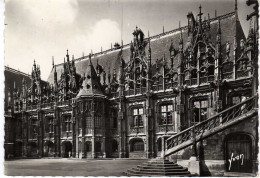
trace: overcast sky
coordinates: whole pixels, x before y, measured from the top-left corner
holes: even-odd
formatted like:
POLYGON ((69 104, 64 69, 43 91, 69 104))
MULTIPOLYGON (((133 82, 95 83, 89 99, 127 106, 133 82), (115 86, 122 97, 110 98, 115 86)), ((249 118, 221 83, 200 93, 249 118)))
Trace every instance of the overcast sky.
MULTIPOLYGON (((112 43, 119 42, 123 39, 124 44, 129 43, 132 39, 132 33, 136 25, 142 29, 147 37, 148 29, 151 36, 162 32, 164 27, 165 31, 173 30, 179 26, 179 21, 181 21, 181 26, 187 25, 187 13, 192 11, 194 15, 198 15, 200 3, 205 17, 209 13, 211 17, 215 17, 215 8, 219 16, 234 11, 235 0, 151 0, 134 0, 128 1, 124 0, 6 0, 5 15, 5 52, 5 65, 17 69, 26 73, 31 73, 34 58, 41 68, 42 79, 46 80, 52 68, 52 56, 54 56, 55 64, 62 63, 67 50, 77 58, 82 56, 83 52, 86 56, 92 49, 94 53, 100 51, 102 46, 103 50, 109 49, 112 43)), ((240 21, 246 35, 248 34, 248 28, 249 24, 246 20, 246 15, 252 12, 252 7, 247 7, 244 0, 238 0, 238 12, 240 21)))

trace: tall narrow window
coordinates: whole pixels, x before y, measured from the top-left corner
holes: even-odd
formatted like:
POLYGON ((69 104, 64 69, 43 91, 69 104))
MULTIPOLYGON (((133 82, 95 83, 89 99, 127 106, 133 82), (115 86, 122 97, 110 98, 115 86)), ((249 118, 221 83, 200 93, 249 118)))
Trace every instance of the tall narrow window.
POLYGON ((171 104, 163 104, 165 105, 161 105, 160 108, 160 118, 161 120, 160 124, 163 125, 170 125, 174 122, 172 122, 172 117, 173 105, 171 104))
POLYGON ((117 128, 117 111, 115 108, 113 111, 112 109, 111 120, 111 128, 117 128))
POLYGON ((206 100, 202 100, 198 101, 195 101, 194 104, 194 114, 192 120, 192 124, 196 124, 203 121, 207 119, 207 115, 208 101, 206 100))
POLYGON ((143 112, 143 108, 134 108, 133 111, 133 116, 134 126, 137 127, 143 127, 143 117, 142 119, 143 112))
POLYGON ((101 116, 99 114, 95 116, 95 128, 101 128, 101 116))
POLYGON ((72 131, 72 129, 71 116, 69 115, 66 115, 64 116, 63 117, 62 131, 64 132, 68 132, 72 131))

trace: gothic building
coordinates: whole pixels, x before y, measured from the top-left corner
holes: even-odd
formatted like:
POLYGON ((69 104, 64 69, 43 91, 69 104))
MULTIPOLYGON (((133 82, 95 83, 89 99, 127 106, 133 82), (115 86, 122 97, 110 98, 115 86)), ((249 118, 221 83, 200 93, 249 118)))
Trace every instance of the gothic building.
POLYGON ((87 158, 151 158, 163 156, 168 156, 185 165, 187 160, 193 153, 192 138, 197 139, 197 151, 200 158, 211 173, 230 171, 255 172, 257 167, 256 163, 257 153, 257 131, 258 117, 255 111, 257 98, 255 77, 257 56, 257 30, 255 24, 251 23, 249 33, 246 38, 238 18, 237 6, 234 12, 212 18, 208 15, 204 20, 201 7, 196 18, 192 12, 187 14, 188 25, 174 30, 150 37, 148 32, 147 38, 140 28, 136 27, 133 33, 133 39, 130 44, 117 44, 111 49, 76 59, 67 52, 63 64, 53 64, 52 70, 46 82, 41 79, 40 67, 34 63, 29 84, 23 79, 19 91, 15 85, 6 96, 6 124, 5 133, 13 132, 6 141, 6 157, 64 157, 87 158), (244 167, 239 160, 243 154, 244 167), (11 122, 12 127, 7 127, 7 120, 11 122))

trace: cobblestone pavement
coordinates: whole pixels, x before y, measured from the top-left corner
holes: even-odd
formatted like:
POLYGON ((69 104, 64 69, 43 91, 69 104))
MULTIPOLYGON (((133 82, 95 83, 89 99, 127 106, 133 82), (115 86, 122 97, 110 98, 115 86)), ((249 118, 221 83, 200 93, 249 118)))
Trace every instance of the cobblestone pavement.
POLYGON ((12 176, 124 176, 123 172, 130 168, 134 167, 145 162, 149 160, 129 160, 125 159, 107 160, 97 160, 75 159, 20 159, 18 160, 9 160, 4 162, 4 167, 5 175, 12 176))

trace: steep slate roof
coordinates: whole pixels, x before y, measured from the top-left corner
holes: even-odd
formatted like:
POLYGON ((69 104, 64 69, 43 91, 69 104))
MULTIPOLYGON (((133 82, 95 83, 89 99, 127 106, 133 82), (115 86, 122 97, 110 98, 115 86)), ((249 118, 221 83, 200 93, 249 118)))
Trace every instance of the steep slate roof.
POLYGON ((22 89, 22 80, 24 79, 26 87, 29 88, 31 84, 31 76, 27 74, 17 70, 13 69, 9 67, 5 66, 5 72, 4 70, 5 80, 5 98, 4 102, 5 104, 5 108, 7 108, 8 101, 7 103, 8 97, 8 92, 10 92, 11 96, 11 98, 13 98, 14 84, 15 82, 15 86, 16 90, 18 89, 21 93, 22 89))
MULTIPOLYGON (((233 48, 235 33, 237 38, 238 54, 240 50, 239 47, 239 41, 245 38, 241 25, 239 21, 237 21, 236 12, 232 12, 212 19, 210 19, 210 29, 211 41, 215 47, 217 30, 218 28, 218 21, 220 21, 222 45, 222 55, 224 59, 226 42, 229 41, 230 45, 230 57, 233 61, 233 48)), ((184 46, 184 50, 186 46, 187 36, 187 26, 180 28, 167 32, 151 37, 150 36, 151 44, 151 53, 153 68, 153 75, 154 75, 156 59, 158 59, 161 63, 164 53, 167 60, 169 61, 170 55, 169 50, 172 39, 174 49, 178 49, 178 47, 180 36, 180 30, 182 30, 184 46)), ((98 62, 103 67, 107 75, 109 72, 109 68, 112 75, 114 67, 117 73, 119 72, 119 55, 120 49, 114 49, 94 54, 91 59, 94 66, 98 62)), ((75 60, 75 64, 77 73, 83 75, 85 71, 89 64, 89 57, 85 56, 75 60)), ((123 46, 123 58, 127 64, 130 59, 130 44, 128 44, 123 46)), ((54 79, 53 74, 54 70, 52 70, 48 78, 48 82, 53 83, 54 79)), ((61 71, 63 71, 63 65, 59 64, 57 67, 58 78, 60 75, 61 71)), ((176 67, 177 58, 174 61, 174 67, 176 67)), ((148 47, 146 47, 146 54, 148 54, 148 47)), ((103 83, 102 79, 100 83, 103 83)), ((168 66, 170 64, 168 61, 168 66)))

